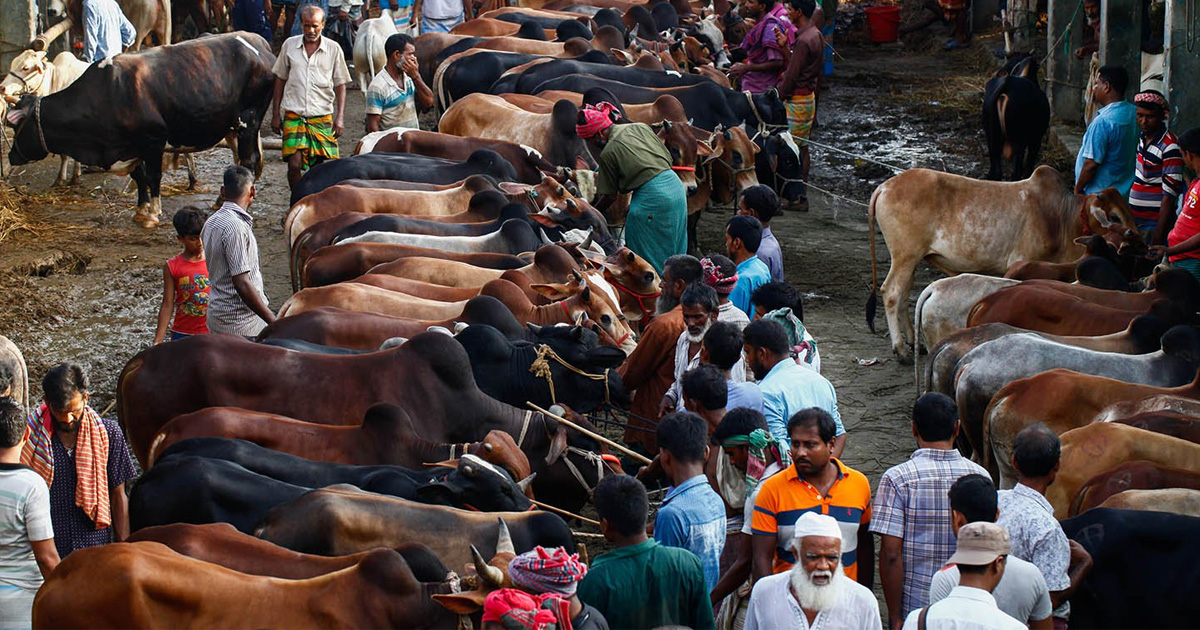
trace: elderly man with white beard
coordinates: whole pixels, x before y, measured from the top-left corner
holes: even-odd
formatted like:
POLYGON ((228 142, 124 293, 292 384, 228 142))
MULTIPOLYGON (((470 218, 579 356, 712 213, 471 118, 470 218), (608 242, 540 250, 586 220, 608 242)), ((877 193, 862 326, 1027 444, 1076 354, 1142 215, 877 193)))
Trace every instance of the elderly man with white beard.
MULTIPOLYGON (((675 352, 674 382, 664 395, 659 407, 659 418, 668 413, 685 410, 681 382, 684 373, 699 365, 703 339, 710 327, 718 321, 720 309, 719 297, 713 288, 697 281, 685 288, 680 297, 680 303, 685 329, 678 337, 675 352)), ((745 382, 745 369, 743 360, 739 359, 730 370, 730 379, 736 383, 745 382)))
POLYGON ((823 630, 878 630, 882 625, 878 604, 871 590, 846 577, 840 565, 842 550, 842 533, 838 522, 832 517, 814 512, 806 512, 796 521, 792 546, 799 560, 790 571, 761 578, 753 587, 745 621, 745 630, 806 630, 819 628, 823 630))

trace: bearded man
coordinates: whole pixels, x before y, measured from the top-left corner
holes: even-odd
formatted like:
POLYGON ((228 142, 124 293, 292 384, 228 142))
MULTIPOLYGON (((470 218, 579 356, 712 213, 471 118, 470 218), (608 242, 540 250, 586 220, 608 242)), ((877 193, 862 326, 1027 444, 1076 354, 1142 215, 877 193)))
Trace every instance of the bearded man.
POLYGON ((846 576, 841 568, 842 546, 842 533, 838 522, 832 517, 814 512, 806 512, 797 520, 791 545, 798 561, 790 571, 762 578, 753 586, 745 621, 745 630, 784 628, 805 630, 819 627, 825 630, 876 630, 882 626, 878 605, 871 590, 846 576))
MULTIPOLYGON (((715 290, 706 284, 695 283, 686 287, 680 296, 680 304, 685 330, 677 337, 674 359, 674 382, 664 395, 660 403, 658 412, 659 418, 670 412, 685 410, 682 392, 682 380, 683 374, 699 365, 702 345, 705 335, 713 324, 718 321, 720 310, 719 298, 715 290)), ((730 379, 736 383, 744 382, 746 370, 740 358, 730 370, 730 379)))

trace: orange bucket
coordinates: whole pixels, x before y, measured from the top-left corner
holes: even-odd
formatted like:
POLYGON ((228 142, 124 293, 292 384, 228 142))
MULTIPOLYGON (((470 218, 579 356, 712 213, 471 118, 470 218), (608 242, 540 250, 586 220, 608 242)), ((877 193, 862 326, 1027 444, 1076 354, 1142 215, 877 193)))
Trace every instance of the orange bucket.
POLYGON ((893 42, 898 39, 901 11, 900 6, 878 6, 865 8, 870 41, 874 43, 884 43, 893 42))

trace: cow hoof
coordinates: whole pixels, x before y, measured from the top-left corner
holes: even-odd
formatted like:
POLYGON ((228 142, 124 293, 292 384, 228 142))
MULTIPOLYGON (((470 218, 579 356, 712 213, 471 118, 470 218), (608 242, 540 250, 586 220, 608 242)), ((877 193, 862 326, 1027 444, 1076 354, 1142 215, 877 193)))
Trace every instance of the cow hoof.
POLYGON ((134 215, 133 220, 134 222, 143 228, 150 229, 157 227, 159 223, 158 218, 143 212, 139 212, 134 215))
POLYGON ((800 198, 788 203, 785 207, 787 210, 799 212, 809 212, 809 203, 807 198, 800 198))
POLYGON ((914 363, 912 355, 907 353, 903 353, 897 352, 897 359, 900 364, 906 366, 910 366, 914 363))

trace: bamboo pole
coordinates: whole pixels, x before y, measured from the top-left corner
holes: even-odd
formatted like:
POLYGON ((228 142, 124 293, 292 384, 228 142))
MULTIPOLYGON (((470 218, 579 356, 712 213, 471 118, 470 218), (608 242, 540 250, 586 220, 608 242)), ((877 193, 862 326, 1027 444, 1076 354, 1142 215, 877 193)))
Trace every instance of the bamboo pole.
POLYGON ((41 34, 35 37, 30 46, 33 50, 38 51, 46 50, 51 42, 70 29, 73 23, 71 17, 67 17, 49 28, 41 34))
POLYGON ((561 515, 581 520, 582 521, 597 526, 601 524, 597 521, 545 503, 531 499, 531 502, 535 505, 541 508, 555 512, 561 515))
POLYGON ((582 427, 575 423, 538 406, 531 402, 526 402, 529 407, 558 422, 576 430, 585 435, 616 449, 625 454, 649 466, 652 461, 644 456, 633 451, 603 436, 582 427))

